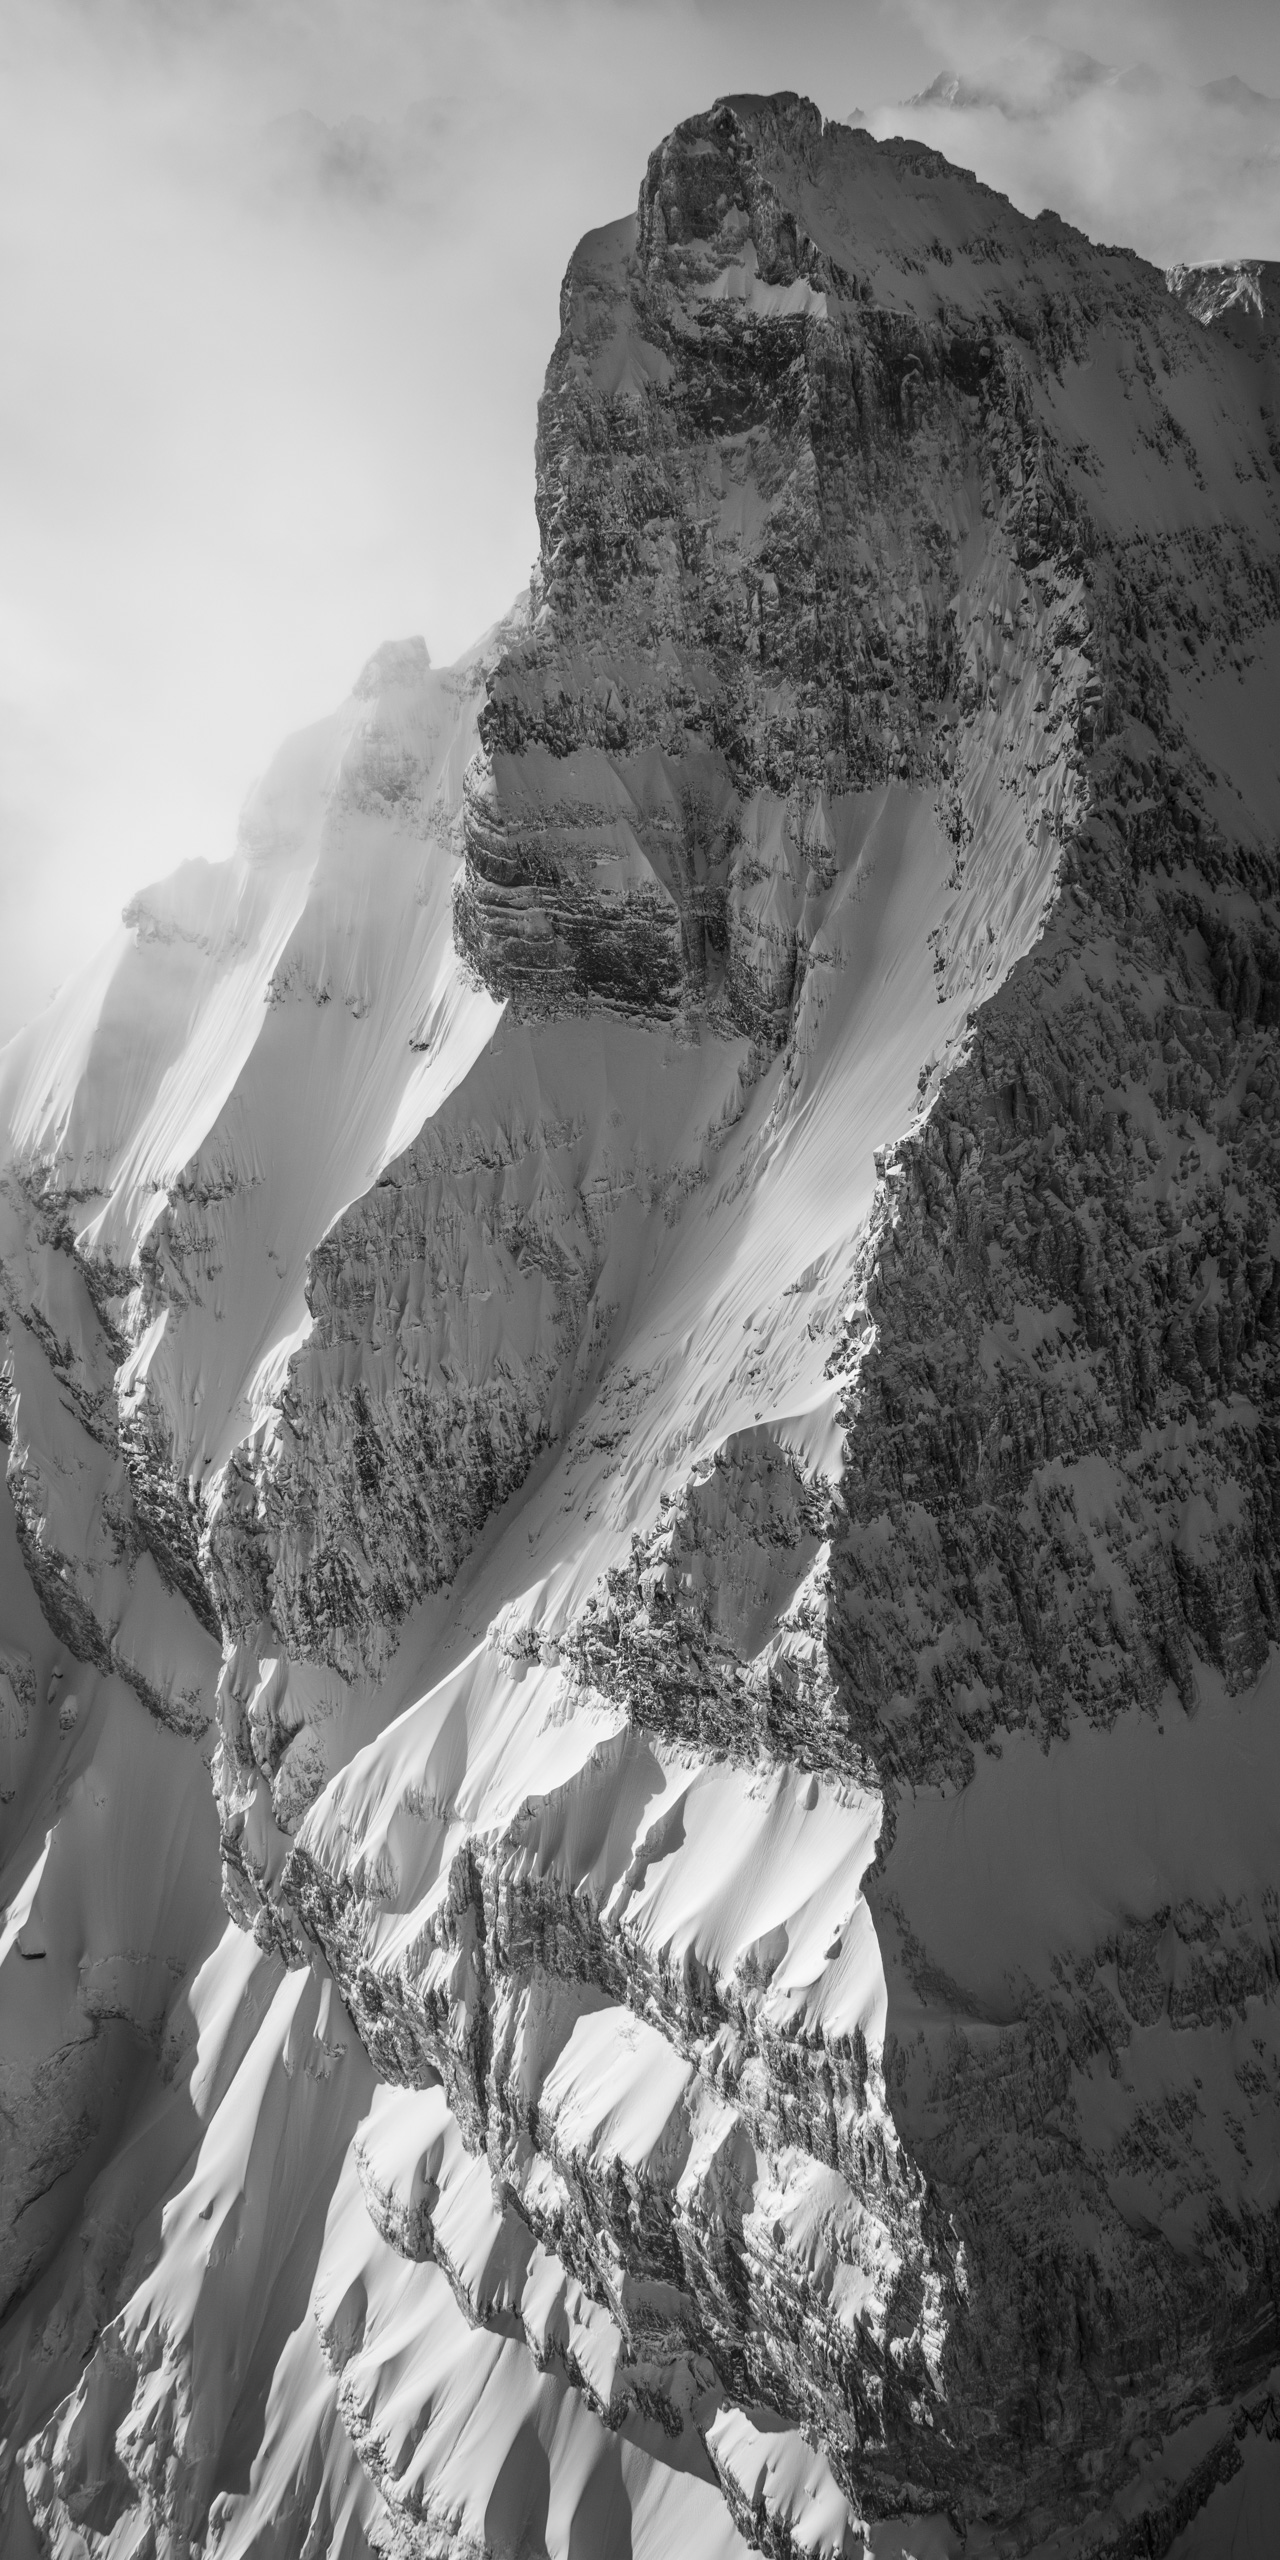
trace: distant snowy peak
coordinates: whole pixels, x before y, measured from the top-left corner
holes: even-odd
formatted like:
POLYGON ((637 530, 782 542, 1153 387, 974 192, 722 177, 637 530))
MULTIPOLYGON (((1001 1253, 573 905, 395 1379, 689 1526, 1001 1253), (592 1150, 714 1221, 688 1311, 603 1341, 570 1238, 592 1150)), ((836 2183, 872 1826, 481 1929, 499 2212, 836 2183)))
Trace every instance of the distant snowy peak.
POLYGON ((1146 82, 1152 76, 1143 65, 1124 72, 1081 51, 1070 51, 1046 44, 1027 45, 992 65, 986 74, 972 77, 949 70, 941 71, 929 85, 903 102, 906 107, 994 108, 1004 115, 1022 117, 1056 109, 1094 92, 1123 85, 1146 82))
POLYGON ((403 687, 414 688, 420 686, 432 667, 430 655, 422 635, 415 635, 403 640, 393 640, 383 643, 370 657, 353 687, 353 698, 376 698, 387 690, 403 687))
MULTIPOLYGON (((1112 93, 1122 97, 1149 97, 1178 88, 1176 80, 1156 65, 1141 60, 1121 67, 1101 60, 1081 50, 1063 48, 1039 39, 1028 39, 976 73, 942 69, 928 85, 901 102, 905 110, 993 111, 1013 121, 1059 114, 1079 103, 1112 93)), ((1211 110, 1247 118, 1257 125, 1271 121, 1280 126, 1280 101, 1254 88, 1235 74, 1203 84, 1195 93, 1211 110)), ((846 121, 862 121, 857 110, 846 121)))
POLYGON ((266 1026, 265 1009, 296 987, 366 1010, 385 960, 403 978, 424 846, 453 859, 465 768, 473 751, 487 670, 520 627, 523 604, 452 667, 433 669, 422 638, 386 643, 373 654, 340 709, 286 741, 245 803, 234 853, 224 863, 189 862, 128 902, 119 932, 90 967, 0 1055, 0 1111, 8 1148, 22 1173, 73 1197, 86 1241, 126 1262, 146 1223, 148 1194, 181 1180, 216 1123, 266 1026))
POLYGON ((1226 324, 1231 334, 1241 334, 1256 344, 1275 343, 1280 325, 1280 262, 1244 258, 1191 264, 1177 263, 1166 271, 1167 286, 1202 324, 1226 324))
POLYGON ((1203 84, 1199 94, 1212 105, 1253 118, 1280 123, 1280 98, 1259 91, 1236 75, 1228 76, 1203 84))

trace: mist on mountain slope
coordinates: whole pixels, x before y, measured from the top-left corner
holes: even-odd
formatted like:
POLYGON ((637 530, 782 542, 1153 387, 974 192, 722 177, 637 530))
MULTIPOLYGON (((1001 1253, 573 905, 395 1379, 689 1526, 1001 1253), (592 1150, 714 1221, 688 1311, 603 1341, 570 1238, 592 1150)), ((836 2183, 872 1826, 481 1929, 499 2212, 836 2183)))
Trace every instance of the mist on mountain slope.
POLYGON ((563 243, 633 195, 653 134, 720 89, 797 87, 838 117, 856 100, 876 126, 918 130, 1034 211, 1046 198, 1094 233, 1131 239, 1156 258, 1264 251, 1270 143, 1249 101, 1197 103, 1205 82, 1280 93, 1274 14, 1239 0, 1204 24, 1179 0, 1126 12, 1121 58, 1159 66, 1159 97, 1104 87, 1015 121, 998 108, 927 100, 942 65, 983 91, 1023 36, 1110 64, 1118 52, 1114 19, 1096 6, 958 9, 924 0, 897 12, 808 0, 781 16, 757 3, 546 0, 531 8, 327 0, 176 12, 125 0, 88 15, 60 0, 14 0, 0 33, 8 115, 0 178, 0 257, 10 358, 0 402, 0 532, 7 572, 0 626, 0 892, 8 961, 0 994, 2 1041, 102 942, 137 882, 227 846, 247 779, 388 631, 424 631, 437 661, 453 658, 523 585, 536 542, 528 452, 543 352, 553 332, 563 243))

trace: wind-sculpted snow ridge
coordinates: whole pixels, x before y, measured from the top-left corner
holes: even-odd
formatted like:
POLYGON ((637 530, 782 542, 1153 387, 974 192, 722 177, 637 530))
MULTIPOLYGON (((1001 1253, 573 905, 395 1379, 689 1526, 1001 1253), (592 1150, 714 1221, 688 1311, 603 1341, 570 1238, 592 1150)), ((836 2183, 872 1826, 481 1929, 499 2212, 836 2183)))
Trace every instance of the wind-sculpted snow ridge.
POLYGON ((344 712, 288 749, 250 806, 234 862, 147 893, 99 973, 6 1053, 12 1540, 0 1678, 7 1911, 0 1951, 7 2227, 5 2532, 62 2560, 703 2555, 1211 2554, 1275 2511, 1280 1918, 1277 1102, 1280 593, 1274 271, 1254 262, 1170 276, 1008 204, 915 144, 879 144, 784 98, 722 101, 653 154, 635 218, 589 236, 571 262, 537 435, 540 556, 528 609, 443 676, 415 643, 379 652, 344 712))

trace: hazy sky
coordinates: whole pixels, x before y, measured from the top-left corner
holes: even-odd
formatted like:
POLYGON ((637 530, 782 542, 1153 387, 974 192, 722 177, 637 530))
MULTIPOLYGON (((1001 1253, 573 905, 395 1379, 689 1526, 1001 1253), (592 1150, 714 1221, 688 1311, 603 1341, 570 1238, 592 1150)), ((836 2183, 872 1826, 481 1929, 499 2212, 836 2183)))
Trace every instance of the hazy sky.
POLYGON ((1023 0, 570 0, 5 0, 0 22, 0 307, 5 312, 0 410, 0 1039, 93 950, 131 890, 189 855, 227 852, 244 790, 283 734, 337 702, 383 637, 421 630, 437 660, 454 655, 509 604, 533 556, 532 451, 535 401, 555 331, 559 278, 577 236, 633 204, 647 152, 671 124, 727 89, 798 87, 834 116, 860 107, 877 131, 917 130, 1034 211, 1042 204, 1159 259, 1280 250, 1280 117, 1237 92, 1206 101, 1199 90, 1231 76, 1280 97, 1280 16, 1271 0, 1132 0, 1124 7, 1023 0), (959 101, 896 106, 946 70, 966 81, 959 101))

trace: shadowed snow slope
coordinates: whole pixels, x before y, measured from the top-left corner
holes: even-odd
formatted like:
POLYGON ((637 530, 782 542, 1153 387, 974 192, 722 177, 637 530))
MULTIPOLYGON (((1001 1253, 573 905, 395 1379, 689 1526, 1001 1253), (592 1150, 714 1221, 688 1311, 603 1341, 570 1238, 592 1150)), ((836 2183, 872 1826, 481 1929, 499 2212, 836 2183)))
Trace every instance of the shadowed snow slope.
POLYGON ((788 97, 721 101, 654 152, 634 217, 587 236, 570 263, 537 434, 540 553, 529 598, 457 669, 433 671, 417 641, 379 650, 344 709, 288 746, 248 804, 236 854, 143 894, 102 962, 0 1057, 8 1490, 0 1533, 2 2532, 62 2560, 369 2560, 683 2560, 683 2555, 1213 2554, 1265 2512, 1277 2432, 1280 1483, 1277 1111, 1280 582, 1273 271, 1155 271, 1009 205, 916 144, 875 143, 788 97))

